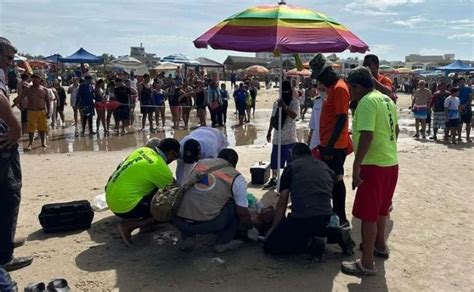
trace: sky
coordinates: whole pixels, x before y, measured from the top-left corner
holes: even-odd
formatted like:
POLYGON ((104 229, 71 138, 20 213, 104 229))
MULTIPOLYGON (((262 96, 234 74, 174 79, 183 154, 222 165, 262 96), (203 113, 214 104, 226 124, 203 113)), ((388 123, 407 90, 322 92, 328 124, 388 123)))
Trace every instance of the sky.
MULTIPOLYGON (((206 57, 222 62, 229 55, 255 55, 229 51, 194 48, 192 41, 225 18, 255 5, 276 3, 277 1, 244 0, 234 1, 200 0, 143 0, 139 1, 117 0, 82 0, 78 1, 60 0, 0 0, 0 35, 13 41, 21 52, 46 55, 57 53, 67 56, 82 47, 94 54, 111 53, 116 56, 129 55, 131 46, 138 46, 142 43, 148 53, 154 53, 162 57, 175 53, 182 53, 193 58, 206 57)), ((369 45, 371 53, 377 54, 380 59, 404 61, 405 56, 412 53, 419 54, 439 55, 447 53, 454 53, 457 59, 465 59, 474 60, 474 0, 287 0, 287 4, 301 6, 322 12, 344 25, 369 45)), ((340 57, 363 56, 358 54, 344 53, 340 57)))

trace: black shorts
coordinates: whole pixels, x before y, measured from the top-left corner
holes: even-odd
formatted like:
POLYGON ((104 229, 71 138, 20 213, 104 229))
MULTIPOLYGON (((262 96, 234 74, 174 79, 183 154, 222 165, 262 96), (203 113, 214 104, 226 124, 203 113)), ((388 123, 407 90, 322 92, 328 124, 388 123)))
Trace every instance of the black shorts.
POLYGON ((121 105, 116 109, 115 114, 118 121, 120 121, 129 120, 130 116, 130 107, 127 105, 121 105))
POLYGON ((237 106, 238 114, 241 115, 241 116, 246 114, 246 111, 247 107, 246 103, 243 103, 235 105, 237 106))
POLYGON ((142 198, 141 200, 133 209, 126 213, 116 213, 114 212, 115 215, 126 219, 141 219, 150 218, 152 217, 150 209, 151 202, 153 198, 155 192, 153 192, 153 194, 148 195, 142 198))
POLYGON ((146 105, 148 106, 141 106, 140 108, 140 112, 143 114, 148 113, 146 114, 150 113, 153 113, 155 109, 155 108, 150 105, 146 105))
POLYGON ((468 124, 472 122, 472 110, 467 110, 469 111, 465 111, 461 113, 461 123, 463 123, 468 124))
POLYGON ((449 128, 456 128, 458 127, 460 123, 460 119, 449 119, 446 123, 446 127, 449 128))
MULTIPOLYGON (((334 149, 333 158, 330 160, 325 160, 322 156, 322 160, 327 164, 329 168, 335 172, 335 175, 343 175, 344 173, 344 165, 347 154, 345 149, 334 149)), ((321 154, 325 152, 323 152, 325 148, 326 147, 321 146, 317 146, 321 154)))

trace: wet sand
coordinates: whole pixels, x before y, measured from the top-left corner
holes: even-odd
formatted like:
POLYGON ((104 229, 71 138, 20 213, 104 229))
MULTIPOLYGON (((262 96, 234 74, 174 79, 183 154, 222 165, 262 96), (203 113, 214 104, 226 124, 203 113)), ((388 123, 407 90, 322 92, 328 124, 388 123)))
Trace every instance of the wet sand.
MULTIPOLYGON (((24 179, 22 201, 17 234, 28 238, 26 245, 15 251, 18 256, 30 254, 36 256, 32 266, 11 273, 22 289, 28 282, 47 281, 55 277, 65 277, 75 291, 89 291, 283 291, 472 291, 474 280, 471 270, 474 260, 472 223, 474 152, 471 144, 447 145, 407 138, 415 130, 407 108, 410 102, 407 96, 401 95, 399 104, 402 133, 399 143, 400 177, 388 230, 391 258, 386 261, 376 260, 379 275, 363 279, 347 276, 339 272, 340 262, 349 258, 341 256, 338 246, 328 246, 324 263, 310 264, 305 256, 297 256, 273 258, 265 255, 258 244, 251 243, 236 251, 218 255, 212 252, 212 236, 199 237, 197 248, 191 253, 181 253, 176 246, 179 234, 171 225, 165 225, 153 233, 133 236, 134 245, 131 249, 124 246, 115 227, 119 220, 108 211, 96 213, 92 227, 86 231, 45 235, 37 219, 42 205, 48 203, 92 198, 102 192, 108 178, 121 160, 134 148, 142 145, 150 136, 183 138, 187 131, 167 128, 164 132, 154 133, 134 131, 123 136, 113 135, 75 136, 73 127, 51 131, 47 149, 38 148, 21 155, 24 179)), ((231 113, 225 130, 231 144, 240 154, 239 169, 250 182, 250 166, 259 160, 268 161, 271 147, 265 140, 272 101, 276 95, 276 90, 261 90, 258 98, 256 120, 242 127, 232 128, 235 120, 231 113)), ((248 190, 268 204, 277 202, 276 193, 262 191, 260 187, 250 185, 248 190)), ((345 183, 350 186, 352 154, 345 164, 345 183)), ((306 122, 298 122, 298 139, 304 141, 307 133, 306 122)), ((349 215, 355 194, 348 186, 346 211, 349 215)), ((358 220, 352 220, 354 240, 360 241, 358 220)), ((71 120, 72 115, 68 107, 67 120, 71 120)), ((357 250, 355 257, 361 257, 357 250)))

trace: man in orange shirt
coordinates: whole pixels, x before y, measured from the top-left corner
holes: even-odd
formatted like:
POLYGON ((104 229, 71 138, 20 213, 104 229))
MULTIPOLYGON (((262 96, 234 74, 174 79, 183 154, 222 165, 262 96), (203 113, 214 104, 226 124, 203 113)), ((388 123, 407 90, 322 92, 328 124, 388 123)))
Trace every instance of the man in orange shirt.
POLYGON ((363 66, 368 68, 372 74, 374 83, 375 89, 388 96, 396 103, 395 97, 393 89, 393 84, 390 78, 386 76, 379 73, 379 59, 376 55, 370 54, 365 56, 363 66))
POLYGON ((336 178, 332 194, 333 200, 333 210, 339 217, 341 226, 348 227, 349 223, 346 217, 345 210, 345 206, 346 188, 343 180, 344 170, 344 164, 346 156, 346 150, 349 145, 348 122, 348 116, 350 97, 349 88, 342 78, 333 70, 330 64, 322 54, 318 54, 310 61, 310 66, 312 70, 311 78, 321 82, 327 89, 327 96, 323 102, 320 119, 320 146, 318 147, 324 162, 335 172, 336 178))

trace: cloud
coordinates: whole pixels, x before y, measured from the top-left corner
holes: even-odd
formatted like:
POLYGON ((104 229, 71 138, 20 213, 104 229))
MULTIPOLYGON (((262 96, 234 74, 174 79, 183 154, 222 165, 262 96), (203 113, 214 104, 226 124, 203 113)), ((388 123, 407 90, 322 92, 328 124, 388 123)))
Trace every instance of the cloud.
POLYGON ((474 30, 474 20, 472 19, 462 19, 460 20, 455 20, 447 21, 448 25, 447 28, 455 30, 466 30, 470 31, 474 30))
MULTIPOLYGON (((345 8, 349 11, 356 13, 359 11, 368 11, 375 10, 381 12, 387 12, 390 8, 394 8, 400 6, 417 4, 425 2, 423 0, 355 0, 355 1, 347 4, 345 8)), ((394 12, 388 12, 391 13, 396 13, 394 12)))
POLYGON ((422 23, 425 23, 430 22, 429 20, 423 17, 419 16, 414 16, 407 20, 400 20, 394 21, 394 24, 401 25, 399 26, 404 26, 409 28, 413 28, 422 23))
POLYGON ((448 36, 448 39, 456 39, 460 40, 465 39, 474 38, 474 33, 462 33, 460 34, 456 34, 448 36))

